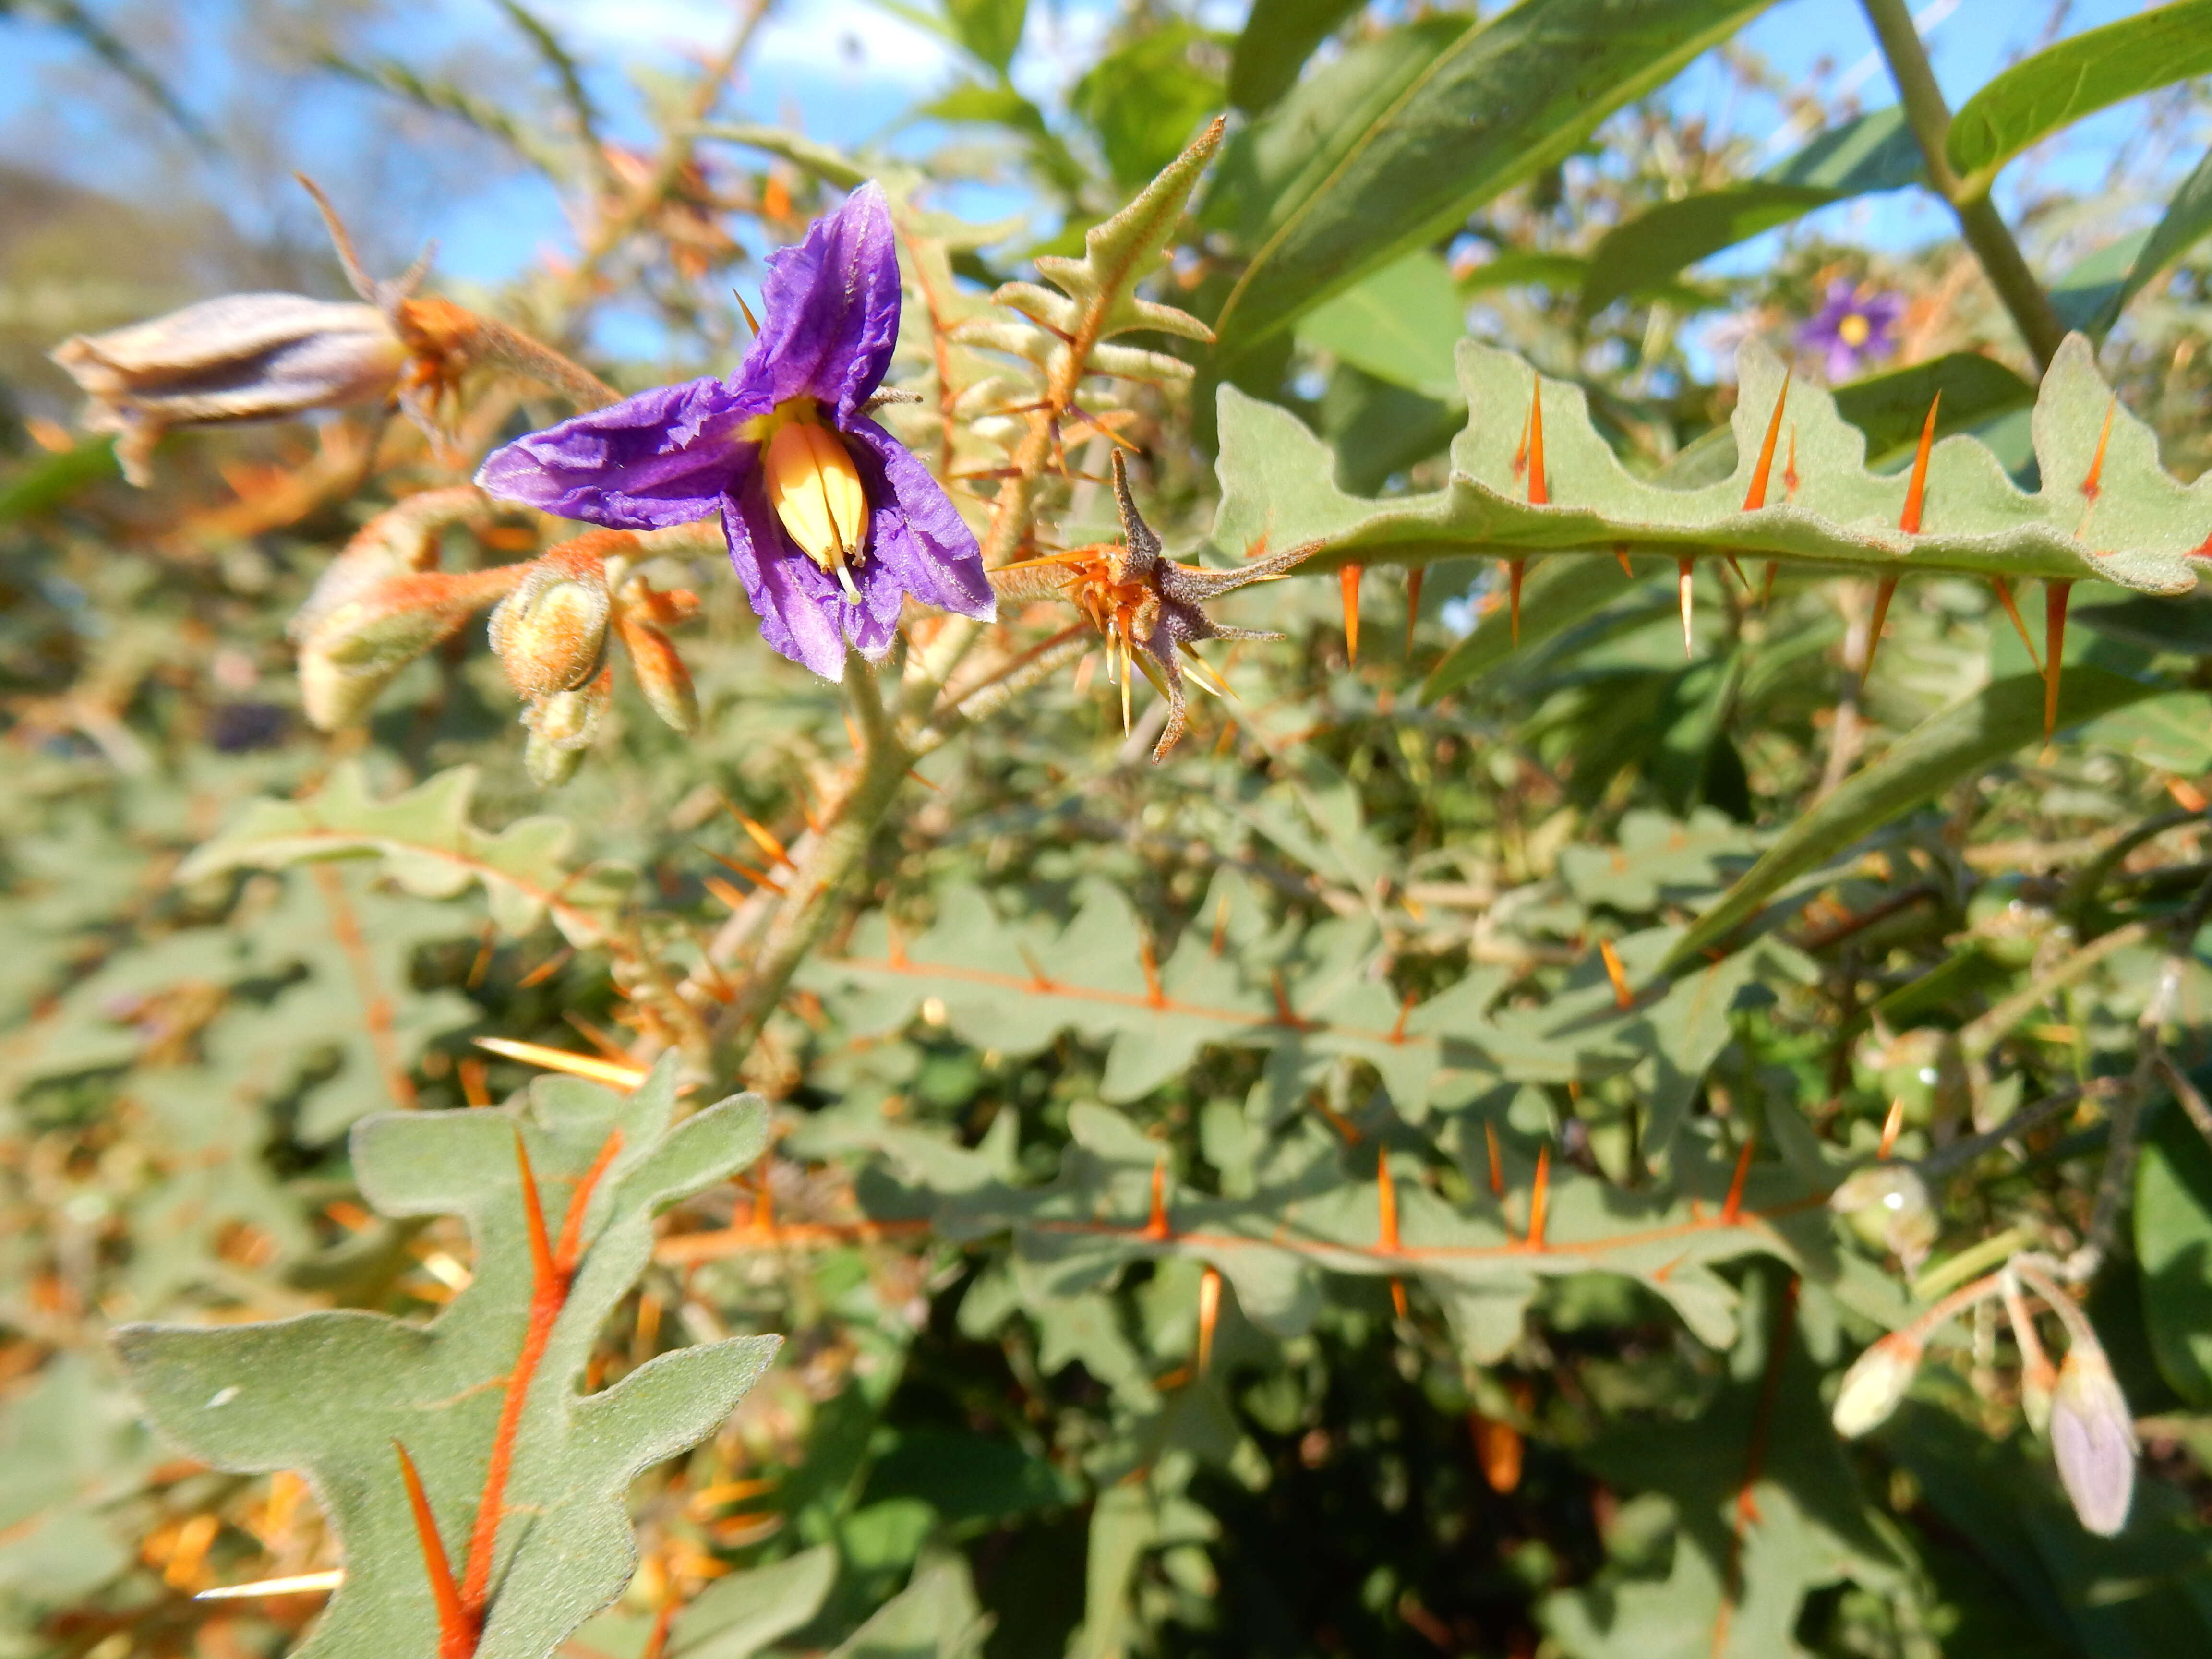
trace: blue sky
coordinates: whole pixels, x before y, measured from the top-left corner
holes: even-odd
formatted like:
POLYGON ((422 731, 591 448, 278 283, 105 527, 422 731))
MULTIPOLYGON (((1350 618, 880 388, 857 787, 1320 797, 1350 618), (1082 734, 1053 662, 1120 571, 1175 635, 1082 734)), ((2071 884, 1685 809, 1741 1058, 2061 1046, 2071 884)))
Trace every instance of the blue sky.
MULTIPOLYGON (((782 0, 761 32, 732 107, 743 118, 792 122, 831 142, 854 143, 883 133, 903 110, 959 74, 957 55, 939 41, 863 0, 782 0)), ((128 195, 164 188, 161 176, 135 164, 129 139, 59 93, 82 69, 81 52, 49 33, 0 21, 0 159, 62 172, 128 195)), ((731 0, 538 0, 536 9, 577 50, 610 106, 627 112, 631 137, 645 136, 628 82, 632 70, 667 70, 711 50, 731 25, 731 0)), ((461 283, 496 283, 545 249, 572 244, 559 202, 544 185, 519 176, 458 203, 420 202, 418 234, 440 240, 441 274, 461 283)), ((1890 102, 1894 94, 1856 0, 1782 0, 1741 37, 1785 75, 1803 80, 1824 63, 1856 85, 1867 106, 1890 102)), ((1936 0, 1920 8, 1937 74, 1955 104, 2008 62, 2033 49, 2051 21, 2052 7, 2010 0, 1936 0)), ((239 72, 225 50, 235 10, 228 0, 198 0, 169 14, 168 38, 142 40, 148 55, 191 98, 218 100, 239 72)), ((428 64, 513 39, 489 0, 428 0, 398 8, 380 43, 395 57, 428 64)), ((1050 100, 1114 15, 1111 0, 1035 0, 1017 77, 1034 95, 1050 100)), ((1948 231, 1948 216, 1916 191, 1831 210, 1838 234, 1881 246, 1907 244, 1948 231)), ((1728 100, 1725 74, 1708 58, 1682 76, 1670 93, 1682 109, 1717 117, 1785 152, 1793 144, 1771 103, 1728 100)), ((312 167, 314 152, 348 143, 358 130, 361 94, 334 88, 290 140, 312 167)), ((2125 107, 2079 128, 2052 168, 2087 183, 2130 129, 2125 107)), ((2065 32, 2095 26, 2137 9, 2125 0, 2076 0, 2063 9, 2065 32)), ((1206 0, 1206 21, 1229 30, 1239 26, 1243 7, 1228 0, 1206 0)), ((1732 256, 1740 262, 1763 257, 1756 243, 1732 256)))

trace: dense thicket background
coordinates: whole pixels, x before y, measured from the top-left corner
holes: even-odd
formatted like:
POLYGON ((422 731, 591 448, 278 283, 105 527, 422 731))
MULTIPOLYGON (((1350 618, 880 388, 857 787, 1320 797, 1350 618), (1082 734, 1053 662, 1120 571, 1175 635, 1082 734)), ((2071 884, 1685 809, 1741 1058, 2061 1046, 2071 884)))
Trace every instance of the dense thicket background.
MULTIPOLYGON (((2201 1034, 2210 624, 2194 601, 2077 594, 2067 658, 2143 689, 2039 750, 2033 722, 1796 874, 1712 980, 1618 1008, 1601 942, 1647 988, 1680 934, 1784 831, 1959 699, 2034 671, 1988 586, 1960 577, 1908 581, 1869 672, 1873 584, 1705 560, 1691 653, 1670 559, 1532 568, 1528 639, 1510 653, 1498 568, 1479 556, 1426 566, 1417 597, 1399 569, 1370 572, 1355 663, 1334 575, 1240 594, 1224 613, 1285 641, 1215 653, 1239 701, 1202 701, 1167 763, 1147 760, 1159 714, 1141 684, 1126 735, 1095 657, 1026 694, 917 769, 828 944, 710 1098, 742 1084, 773 1102, 781 1139, 756 1174, 690 1201, 592 1361, 595 1388, 685 1342, 784 1333, 784 1355, 745 1405, 634 1491, 643 1570, 568 1651, 633 1659, 705 1587, 827 1548, 766 1635, 679 1624, 669 1652, 2173 1656, 2212 1641, 2212 1154, 2148 1065, 2140 1019, 2185 1069, 2211 1060, 2201 1034), (1865 1443, 1828 1426, 1833 1378, 1883 1326, 2012 1250, 2102 1248, 2087 1304, 2145 1437, 2129 1528, 2111 1541, 2079 1526, 2020 1409, 2017 1356, 1988 1309, 1949 1328, 1911 1401, 1865 1443), (1180 1204, 1376 1238, 1379 1158, 1411 1233, 1526 1237, 1539 1180, 1593 1270, 1397 1279, 1316 1247, 1310 1271, 1206 1285, 1201 1251, 1095 1258, 1014 1244, 1030 1194, 1146 1224, 1156 1167, 1180 1204), (2034 1133, 1935 1167, 1931 1244, 1845 1229, 1820 1206, 1897 1109, 1914 1158, 2085 1085, 2034 1133)), ((695 973, 768 853, 732 812, 795 842, 854 741, 839 696, 761 645, 719 555, 665 559, 704 616, 680 637, 706 714, 679 738, 627 688, 580 776, 542 793, 524 773, 514 702, 472 629, 413 665, 361 729, 325 737, 301 712, 286 622, 337 548, 393 500, 465 476, 474 455, 442 456, 396 426, 374 456, 349 416, 172 439, 149 490, 70 430, 77 400, 45 352, 203 296, 346 291, 312 205, 290 180, 309 171, 395 273, 434 238, 436 291, 540 332, 627 391, 725 370, 766 252, 842 191, 831 162, 792 134, 904 182, 976 305, 1125 202, 1217 112, 1233 134, 1158 290, 1212 317, 1251 251, 1235 193, 1237 134, 1309 76, 1463 30, 1473 8, 1236 4, 17 0, 0 6, 0 1655, 276 1654, 310 1626, 318 1595, 197 1602, 198 1591, 337 1565, 295 1477, 228 1475, 182 1461, 141 1426, 107 1345, 118 1323, 150 1318, 237 1322, 335 1305, 428 1316, 469 1276, 471 1243, 452 1220, 396 1224, 370 1213, 344 1132, 366 1113, 503 1100, 534 1068, 485 1054, 479 1036, 643 1054, 640 963, 695 973), (251 800, 311 793, 357 765, 379 794, 470 768, 485 831, 552 811, 574 829, 513 855, 519 881, 634 868, 609 949, 510 930, 459 878, 433 896, 376 858, 288 870, 203 857, 251 800), (714 112, 720 132, 608 228, 696 109, 700 60, 744 49, 714 112)), ((1583 388, 1596 428, 1642 477, 1726 477, 1745 341, 1793 356, 1809 383, 1855 383, 1874 463, 1891 471, 1945 386, 1944 431, 1972 430, 2031 483, 2027 392, 2039 367, 1909 149, 1818 173, 1803 148, 1895 90, 1863 15, 1830 0, 1745 8, 1558 159, 1502 173, 1458 222, 1194 384, 1139 389, 1117 425, 1171 547, 1218 562, 1247 545, 1204 546, 1218 501, 1215 394, 1224 381, 1291 410, 1329 447, 1336 482, 1385 498, 1440 487, 1452 434, 1527 411, 1466 407, 1453 344, 1463 333, 1583 388), (1676 254, 1611 234, 1761 175, 1787 189, 1676 254), (1806 332, 1841 288, 1897 321, 1839 366, 1806 332)), ((2098 307, 2212 139, 2203 81, 2123 104, 2029 150, 1996 201, 2045 287, 2073 295, 2124 404, 2185 482, 2212 460, 2212 254, 2182 251, 2116 319, 2098 307)), ((1954 107, 2008 62, 2127 12, 2122 5, 1936 3, 1920 21, 1954 107)), ((1113 533, 1107 440, 1074 423, 1047 541, 1113 533)), ((527 389, 471 386, 471 441, 487 443, 565 412, 527 389)), ((532 550, 543 529, 514 520, 454 532, 448 562, 532 550)), ((943 360, 910 335, 895 378, 935 392, 943 360)), ((962 410, 963 444, 992 442, 993 393, 962 410)), ((955 487, 980 514, 996 486, 984 463, 955 487)), ((1007 607, 1028 643, 1070 619, 1007 607)))

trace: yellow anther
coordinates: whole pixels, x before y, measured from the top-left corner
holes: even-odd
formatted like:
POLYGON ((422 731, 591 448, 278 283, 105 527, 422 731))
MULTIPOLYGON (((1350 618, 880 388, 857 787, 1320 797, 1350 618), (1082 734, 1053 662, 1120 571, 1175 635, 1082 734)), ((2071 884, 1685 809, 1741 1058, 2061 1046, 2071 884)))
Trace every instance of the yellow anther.
POLYGON ((850 602, 860 601, 848 564, 862 550, 868 523, 868 503, 860 477, 843 441, 830 429, 809 419, 794 418, 778 425, 769 441, 763 462, 769 498, 792 540, 820 567, 836 574, 850 602))
POLYGON ((1851 313, 1846 314, 1837 325, 1838 335, 1847 345, 1856 348, 1866 343, 1870 336, 1871 325, 1869 319, 1862 313, 1851 313))

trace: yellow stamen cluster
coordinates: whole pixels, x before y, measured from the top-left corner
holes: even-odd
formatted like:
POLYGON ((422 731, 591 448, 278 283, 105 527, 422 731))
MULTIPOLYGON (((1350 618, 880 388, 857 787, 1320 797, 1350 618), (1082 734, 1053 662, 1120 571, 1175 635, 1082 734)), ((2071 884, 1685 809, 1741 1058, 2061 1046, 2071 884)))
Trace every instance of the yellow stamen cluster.
POLYGON ((869 505, 860 476, 842 437, 819 421, 817 405, 811 398, 792 400, 761 422, 765 446, 762 459, 769 499, 789 537, 814 562, 837 577, 850 604, 860 601, 849 566, 862 555, 869 524, 869 505))
POLYGON ((1842 318, 1837 326, 1838 335, 1844 343, 1854 348, 1865 344, 1870 336, 1871 325, 1869 319, 1863 313, 1850 312, 1842 318))

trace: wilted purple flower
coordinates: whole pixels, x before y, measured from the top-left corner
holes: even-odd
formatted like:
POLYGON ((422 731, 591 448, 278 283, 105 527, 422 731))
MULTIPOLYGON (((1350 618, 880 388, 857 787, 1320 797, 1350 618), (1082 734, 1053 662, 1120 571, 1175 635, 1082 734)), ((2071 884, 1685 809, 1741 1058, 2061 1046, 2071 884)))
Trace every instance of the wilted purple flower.
POLYGON ((815 222, 801 245, 771 254, 763 289, 766 320, 737 373, 649 391, 519 440, 489 456, 477 476, 485 490, 566 517, 625 530, 661 529, 720 514, 734 563, 770 646, 828 679, 841 678, 848 642, 872 659, 889 651, 905 597, 988 621, 995 610, 976 540, 924 466, 866 412, 892 356, 902 299, 892 228, 881 189, 871 181, 854 191, 837 212, 815 222))
POLYGON ((1894 351, 1906 304, 1902 295, 1839 279, 1831 283, 1822 309, 1799 331, 1797 340, 1804 349, 1821 354, 1826 376, 1832 383, 1850 380, 1894 351))

